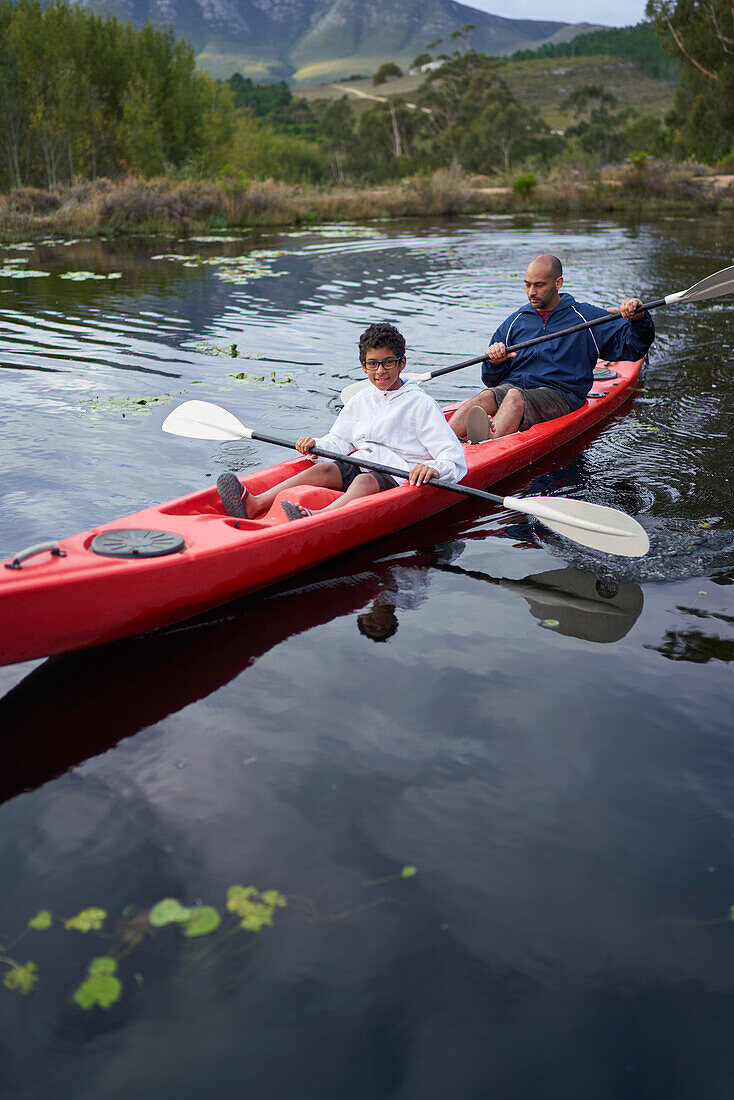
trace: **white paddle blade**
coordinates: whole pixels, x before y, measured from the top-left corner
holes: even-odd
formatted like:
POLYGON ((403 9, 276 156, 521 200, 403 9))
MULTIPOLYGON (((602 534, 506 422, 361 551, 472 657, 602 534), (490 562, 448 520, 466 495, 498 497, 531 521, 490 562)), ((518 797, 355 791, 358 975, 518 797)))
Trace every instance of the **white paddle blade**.
POLYGON ((538 518, 553 531, 581 544, 602 552, 637 558, 646 555, 650 545, 648 536, 643 527, 631 517, 616 509, 570 498, 556 497, 543 499, 506 497, 503 504, 507 507, 538 518))
POLYGON ((162 424, 162 430, 172 434, 192 438, 220 440, 235 440, 252 437, 251 430, 242 425, 239 420, 226 410, 210 402, 192 400, 183 403, 171 412, 162 424))
POLYGON ((734 293, 734 266, 730 266, 706 277, 687 290, 666 296, 666 304, 681 303, 704 300, 734 293))
MULTIPOLYGON (((342 390, 340 395, 341 399, 344 404, 353 396, 360 391, 365 389, 371 384, 368 379, 364 379, 349 385, 342 390)), ((431 377, 430 374, 415 374, 407 372, 402 372, 401 377, 404 379, 412 379, 419 383, 427 380, 431 377)))

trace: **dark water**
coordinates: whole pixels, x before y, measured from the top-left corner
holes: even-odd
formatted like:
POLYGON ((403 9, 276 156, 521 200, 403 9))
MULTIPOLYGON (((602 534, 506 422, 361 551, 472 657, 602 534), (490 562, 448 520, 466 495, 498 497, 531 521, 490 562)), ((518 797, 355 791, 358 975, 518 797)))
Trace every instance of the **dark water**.
MULTIPOLYGON (((719 1100, 734 1090, 733 768, 734 537, 731 495, 734 298, 657 312, 658 336, 636 401, 604 428, 502 485, 505 492, 568 492, 636 514, 651 536, 645 560, 603 559, 503 511, 465 505, 263 594, 171 631, 80 654, 0 669, 0 957, 38 964, 38 981, 28 994, 0 985, 0 1095, 4 1098, 197 1098, 211 1095, 336 1100, 465 1098, 523 1100, 719 1100), (165 897, 215 906, 225 919, 216 933, 193 939, 172 925, 148 934, 142 914, 165 897), (242 932, 224 900, 234 884, 281 892, 289 901, 261 933, 242 932), (109 1008, 81 1009, 72 999, 95 955, 116 958, 122 996, 109 1008), (66 930, 63 922, 93 905, 108 913, 100 932, 66 930), (54 914, 46 932, 25 928, 39 909, 54 914)), ((171 402, 194 396, 217 401, 248 423, 292 435, 325 430, 354 368, 356 337, 371 319, 392 319, 407 333, 412 367, 423 370, 479 354, 496 323, 522 300, 522 270, 532 254, 551 249, 565 260, 567 289, 580 298, 612 305, 631 292, 657 299, 733 262, 730 224, 674 219, 643 227, 501 218, 211 240, 90 244, 53 241, 0 253, 1 553, 77 531, 204 484, 224 467, 246 470, 284 457, 266 445, 189 442, 159 432, 171 402)), ((430 384, 439 401, 470 394, 478 379, 470 370, 430 384)))

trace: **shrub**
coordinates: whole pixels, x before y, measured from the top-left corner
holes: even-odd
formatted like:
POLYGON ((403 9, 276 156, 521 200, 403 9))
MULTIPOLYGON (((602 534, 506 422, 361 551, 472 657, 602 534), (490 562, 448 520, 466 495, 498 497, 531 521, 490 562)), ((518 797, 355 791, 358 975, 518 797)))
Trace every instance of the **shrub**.
POLYGON ((514 180, 512 185, 514 193, 522 198, 529 198, 534 192, 537 186, 537 178, 533 172, 524 172, 517 175, 514 180))

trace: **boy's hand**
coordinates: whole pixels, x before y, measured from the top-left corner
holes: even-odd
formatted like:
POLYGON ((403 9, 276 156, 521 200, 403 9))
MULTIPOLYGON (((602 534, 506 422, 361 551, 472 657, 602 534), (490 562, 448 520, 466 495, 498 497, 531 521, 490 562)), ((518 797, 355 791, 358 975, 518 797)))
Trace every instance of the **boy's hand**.
POLYGON ((433 478, 437 478, 439 475, 435 469, 425 464, 416 464, 411 470, 408 477, 409 483, 415 485, 421 485, 433 478))
POLYGON ((307 455, 315 444, 315 439, 309 436, 305 436, 297 439, 295 446, 300 453, 307 455))

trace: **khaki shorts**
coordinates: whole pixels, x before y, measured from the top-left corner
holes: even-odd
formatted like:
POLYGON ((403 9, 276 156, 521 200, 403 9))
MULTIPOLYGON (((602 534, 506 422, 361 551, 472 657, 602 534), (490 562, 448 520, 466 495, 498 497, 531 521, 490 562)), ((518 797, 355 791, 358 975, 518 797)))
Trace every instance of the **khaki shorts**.
POLYGON ((526 389, 511 383, 504 383, 498 386, 490 388, 495 397, 498 408, 511 389, 517 389, 523 398, 524 406, 524 415, 519 427, 519 431, 524 431, 539 423, 557 418, 570 412, 570 407, 564 398, 556 391, 550 387, 538 387, 526 389))

